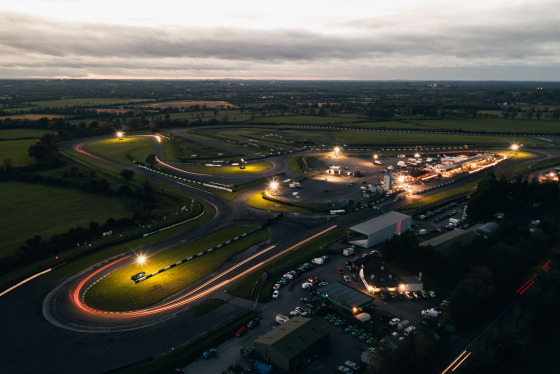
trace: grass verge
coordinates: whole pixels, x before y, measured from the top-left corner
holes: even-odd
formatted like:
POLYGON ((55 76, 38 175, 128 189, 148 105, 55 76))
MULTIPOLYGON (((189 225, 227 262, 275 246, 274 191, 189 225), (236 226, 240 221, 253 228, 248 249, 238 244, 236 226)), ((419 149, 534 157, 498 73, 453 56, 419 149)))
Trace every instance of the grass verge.
POLYGON ((221 299, 213 298, 211 298, 193 307, 192 310, 196 317, 197 316, 202 316, 207 314, 218 308, 218 307, 222 305, 227 304, 227 302, 221 299))
POLYGON ((266 200, 261 197, 264 190, 258 192, 247 199, 247 205, 255 208, 260 209, 279 212, 302 213, 303 214, 312 213, 309 209, 297 206, 291 206, 272 201, 266 200))
POLYGON ((260 173, 264 172, 272 168, 273 164, 268 161, 259 161, 257 162, 249 163, 245 164, 245 169, 240 169, 240 166, 232 166, 228 165, 220 166, 209 166, 196 164, 196 165, 193 164, 183 165, 183 168, 188 171, 216 175, 238 175, 260 173))
POLYGON ((478 180, 459 187, 442 192, 410 204, 409 204, 397 210, 406 214, 410 214, 419 210, 429 209, 434 206, 439 205, 466 195, 470 194, 474 189, 478 183, 478 180))

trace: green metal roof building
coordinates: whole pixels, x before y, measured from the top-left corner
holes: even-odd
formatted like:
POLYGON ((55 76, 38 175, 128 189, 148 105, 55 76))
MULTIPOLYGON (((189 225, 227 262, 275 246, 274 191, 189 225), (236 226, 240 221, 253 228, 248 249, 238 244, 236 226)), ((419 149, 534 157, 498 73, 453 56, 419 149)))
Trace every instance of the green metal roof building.
POLYGON ((294 372, 304 363, 306 359, 323 350, 328 346, 328 332, 315 321, 309 318, 298 317, 294 317, 255 340, 254 345, 256 353, 283 373, 290 373, 294 372))
POLYGON ((341 309, 350 313, 359 313, 364 312, 366 308, 373 306, 374 302, 373 297, 343 283, 339 282, 334 282, 315 290, 316 295, 328 300, 341 309))

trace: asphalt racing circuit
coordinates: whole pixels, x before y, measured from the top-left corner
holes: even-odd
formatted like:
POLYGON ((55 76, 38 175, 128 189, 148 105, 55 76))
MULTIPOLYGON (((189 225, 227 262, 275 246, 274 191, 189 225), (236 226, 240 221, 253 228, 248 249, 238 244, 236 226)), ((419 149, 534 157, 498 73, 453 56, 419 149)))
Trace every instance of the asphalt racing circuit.
MULTIPOLYGON (((249 273, 256 272, 268 263, 330 232, 373 216, 372 209, 364 209, 338 216, 332 216, 324 213, 308 214, 285 214, 274 221, 269 227, 271 238, 265 243, 251 247, 202 280, 163 301, 143 309, 119 312, 109 312, 92 308, 83 302, 89 287, 110 273, 130 264, 137 259, 132 251, 104 260, 62 281, 53 280, 46 275, 39 276, 0 297, 0 308, 3 338, 0 353, 2 372, 11 373, 98 373, 110 371, 164 354, 192 339, 221 322, 245 309, 255 307, 254 302, 233 298, 225 293, 226 288, 249 273), (212 296, 230 301, 211 313, 196 318, 191 310, 192 304, 212 296)), ((108 137, 97 137, 86 140, 72 141, 59 144, 64 149, 72 149, 167 184, 212 204, 217 212, 211 221, 181 234, 143 247, 152 254, 189 241, 204 237, 222 228, 234 225, 259 225, 278 215, 274 212, 255 209, 246 204, 247 199, 263 187, 259 187, 240 193, 232 202, 227 202, 208 192, 132 165, 122 165, 84 151, 82 145, 108 137)), ((241 175, 213 175, 189 172, 178 168, 177 164, 167 163, 163 160, 161 139, 154 135, 155 154, 162 166, 202 181, 238 185, 284 173, 289 178, 290 172, 286 160, 294 154, 279 155, 266 158, 274 167, 262 173, 241 175)), ((387 211, 406 201, 390 198, 380 204, 387 211)), ((323 194, 321 198, 328 199, 340 197, 323 194)))

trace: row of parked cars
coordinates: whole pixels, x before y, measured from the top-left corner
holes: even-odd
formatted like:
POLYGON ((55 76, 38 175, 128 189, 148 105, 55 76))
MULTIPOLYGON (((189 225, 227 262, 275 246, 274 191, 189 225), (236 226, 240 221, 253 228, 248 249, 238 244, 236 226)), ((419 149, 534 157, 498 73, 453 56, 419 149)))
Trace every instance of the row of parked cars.
POLYGON ((338 368, 338 372, 345 374, 352 374, 357 371, 360 370, 360 366, 355 363, 351 361, 345 361, 344 365, 340 365, 338 368))

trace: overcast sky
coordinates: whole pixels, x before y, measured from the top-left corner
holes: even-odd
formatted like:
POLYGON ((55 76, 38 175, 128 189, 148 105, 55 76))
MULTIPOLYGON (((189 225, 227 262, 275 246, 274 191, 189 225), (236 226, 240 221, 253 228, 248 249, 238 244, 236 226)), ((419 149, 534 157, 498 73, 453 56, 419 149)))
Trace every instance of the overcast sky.
POLYGON ((555 0, 382 0, 309 0, 255 1, 239 0, 217 1, 160 0, 156 1, 128 0, 14 0, 0 2, 0 78, 62 77, 71 78, 233 78, 407 80, 515 80, 560 81, 560 0, 555 0))

